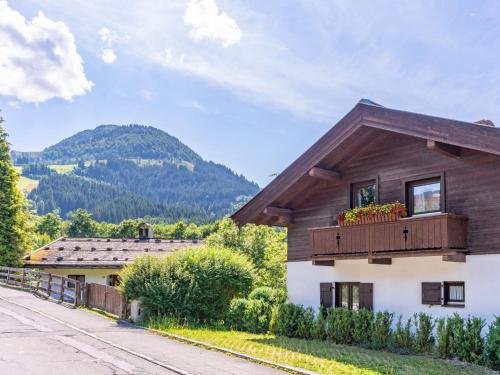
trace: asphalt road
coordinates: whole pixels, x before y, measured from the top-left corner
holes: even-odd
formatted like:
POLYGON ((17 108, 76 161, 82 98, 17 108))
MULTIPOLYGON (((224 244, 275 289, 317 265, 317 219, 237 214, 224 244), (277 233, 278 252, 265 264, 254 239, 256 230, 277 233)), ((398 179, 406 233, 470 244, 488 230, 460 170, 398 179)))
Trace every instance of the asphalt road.
POLYGON ((276 375, 284 372, 241 359, 158 336, 139 328, 122 324, 82 310, 72 309, 38 298, 28 293, 0 286, 0 369, 2 374, 16 375, 41 374, 55 375, 62 374, 89 374, 93 375, 110 374, 207 374, 276 375))

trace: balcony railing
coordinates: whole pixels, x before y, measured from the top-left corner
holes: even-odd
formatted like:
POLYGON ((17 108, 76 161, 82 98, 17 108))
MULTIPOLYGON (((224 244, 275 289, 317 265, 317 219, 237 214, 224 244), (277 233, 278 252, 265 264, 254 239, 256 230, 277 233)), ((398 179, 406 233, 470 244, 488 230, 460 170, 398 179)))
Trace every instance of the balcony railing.
POLYGON ((412 256, 435 252, 443 255, 447 251, 458 250, 465 251, 467 244, 467 218, 453 214, 443 213, 406 218, 391 222, 355 225, 341 227, 337 226, 310 229, 310 258, 330 258, 334 259, 353 258, 404 256, 412 256))

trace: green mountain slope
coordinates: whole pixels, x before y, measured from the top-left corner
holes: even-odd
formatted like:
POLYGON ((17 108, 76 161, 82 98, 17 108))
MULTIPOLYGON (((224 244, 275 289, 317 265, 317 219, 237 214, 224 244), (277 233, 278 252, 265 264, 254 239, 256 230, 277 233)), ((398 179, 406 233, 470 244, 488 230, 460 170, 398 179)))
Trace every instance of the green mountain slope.
POLYGON ((39 213, 45 213, 58 208, 63 216, 77 208, 86 208, 102 220, 115 222, 124 217, 154 216, 171 222, 178 218, 200 222, 215 219, 231 212, 235 205, 258 193, 259 187, 223 165, 205 161, 195 152, 176 138, 156 128, 137 125, 120 126, 105 125, 78 133, 38 153, 17 153, 12 156, 25 163, 24 171, 33 172, 28 177, 36 176, 41 181, 28 196, 34 203, 39 213), (52 164, 79 164, 76 168, 64 174, 56 173, 43 174, 47 169, 40 166, 52 164), (26 162, 39 163, 30 167, 26 162))

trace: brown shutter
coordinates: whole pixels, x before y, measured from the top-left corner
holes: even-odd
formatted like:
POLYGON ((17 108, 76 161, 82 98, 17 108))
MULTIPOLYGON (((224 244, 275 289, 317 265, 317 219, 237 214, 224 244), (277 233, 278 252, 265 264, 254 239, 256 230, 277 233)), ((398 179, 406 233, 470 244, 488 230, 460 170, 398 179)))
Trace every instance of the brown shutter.
POLYGON ((441 282, 422 282, 422 304, 429 305, 441 305, 441 282))
POLYGON ((373 283, 360 283, 359 286, 359 306, 360 308, 364 308, 369 310, 373 310, 373 283))
POLYGON ((320 305, 324 307, 325 308, 329 308, 333 306, 333 302, 332 283, 320 283, 320 305))

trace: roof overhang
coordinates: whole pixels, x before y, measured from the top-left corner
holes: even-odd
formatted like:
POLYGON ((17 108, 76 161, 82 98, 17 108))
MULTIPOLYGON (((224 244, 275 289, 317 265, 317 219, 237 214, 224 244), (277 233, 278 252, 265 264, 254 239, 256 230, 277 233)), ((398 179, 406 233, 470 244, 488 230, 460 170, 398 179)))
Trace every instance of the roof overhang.
POLYGON ((266 208, 286 209, 286 207, 273 207, 272 205, 281 195, 307 176, 313 168, 320 167, 323 160, 337 150, 345 141, 362 128, 371 129, 377 129, 414 137, 437 143, 475 150, 500 156, 500 129, 488 126, 386 108, 367 100, 361 100, 356 106, 323 136, 245 205, 231 216, 237 225, 241 226, 247 223, 262 223, 286 226, 293 221, 293 215, 279 217, 275 220, 262 220, 265 215, 266 208))

